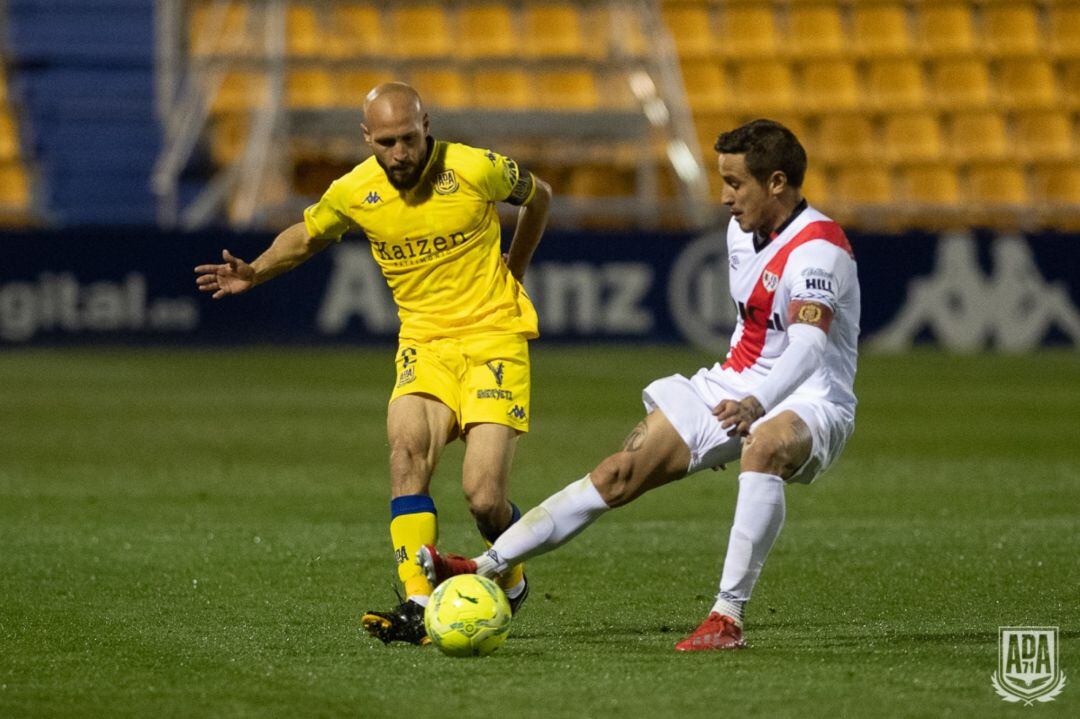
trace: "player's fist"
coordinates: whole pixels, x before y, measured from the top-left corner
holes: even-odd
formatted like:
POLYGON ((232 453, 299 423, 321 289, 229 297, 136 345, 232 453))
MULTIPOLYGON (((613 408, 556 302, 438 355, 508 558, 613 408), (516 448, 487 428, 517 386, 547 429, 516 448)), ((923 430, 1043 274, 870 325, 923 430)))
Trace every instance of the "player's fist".
POLYGON ((765 414, 764 409, 755 396, 749 396, 741 400, 726 399, 721 401, 712 411, 713 415, 721 422, 721 427, 727 431, 729 436, 738 436, 745 437, 749 435, 750 427, 754 422, 765 414))
POLYGON ((206 264, 195 267, 194 271, 197 275, 196 282, 198 289, 203 292, 213 292, 212 299, 219 299, 229 295, 236 295, 247 291, 254 286, 255 276, 255 270, 250 264, 232 255, 226 248, 222 254, 224 264, 206 264))

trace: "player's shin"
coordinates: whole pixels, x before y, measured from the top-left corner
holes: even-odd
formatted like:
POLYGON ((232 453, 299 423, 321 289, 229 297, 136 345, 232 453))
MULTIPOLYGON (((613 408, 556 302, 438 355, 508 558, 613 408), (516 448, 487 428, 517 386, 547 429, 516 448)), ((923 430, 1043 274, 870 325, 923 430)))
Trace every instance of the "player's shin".
POLYGON ((505 572, 508 568, 529 558, 553 550, 578 534, 605 512, 610 509, 587 474, 583 479, 574 482, 545 500, 538 506, 526 513, 499 537, 488 552, 476 559, 478 572, 489 576, 505 572))
POLYGON ((437 516, 434 502, 429 495, 406 495, 391 499, 391 516, 390 531, 395 553, 398 574, 408 599, 425 606, 433 588, 423 572, 413 560, 420 547, 426 544, 434 544, 437 540, 437 516))
MULTIPOLYGON (((497 583, 506 593, 509 598, 514 599, 525 589, 524 563, 516 563, 498 576, 497 583)), ((493 543, 522 517, 520 510, 514 503, 510 501, 511 515, 510 520, 506 526, 498 529, 483 525, 478 521, 477 526, 489 549, 493 546, 493 543)))
POLYGON ((733 525, 731 531, 718 595, 712 611, 731 617, 741 628, 745 604, 749 599, 768 554, 782 528, 785 516, 784 482, 779 476, 755 472, 742 472, 739 477, 739 489, 733 525))

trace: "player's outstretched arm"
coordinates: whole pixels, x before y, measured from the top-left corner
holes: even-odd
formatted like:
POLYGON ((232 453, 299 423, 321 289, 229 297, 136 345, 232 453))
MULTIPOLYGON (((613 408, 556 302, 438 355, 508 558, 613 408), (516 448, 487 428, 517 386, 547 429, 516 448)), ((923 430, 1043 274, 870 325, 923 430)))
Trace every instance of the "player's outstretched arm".
POLYGON ((512 274, 518 281, 522 281, 529 263, 546 227, 552 194, 551 187, 541 179, 535 178, 536 187, 532 198, 520 209, 517 225, 507 258, 507 263, 512 274))
POLYGON ((213 300, 246 292, 255 286, 294 268, 330 244, 332 240, 311 238, 304 223, 298 223, 281 232, 266 251, 250 264, 232 255, 227 249, 222 251, 224 263, 199 265, 194 270, 197 275, 196 283, 200 291, 213 293, 213 300))

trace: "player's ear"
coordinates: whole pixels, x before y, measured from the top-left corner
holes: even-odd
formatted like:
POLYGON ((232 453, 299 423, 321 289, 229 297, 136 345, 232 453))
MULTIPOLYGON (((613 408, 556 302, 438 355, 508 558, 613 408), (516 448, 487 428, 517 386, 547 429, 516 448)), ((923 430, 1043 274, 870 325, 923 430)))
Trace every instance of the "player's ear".
POLYGON ((788 186, 788 181, 785 172, 777 170, 770 175, 767 185, 770 194, 774 196, 780 195, 788 186))
POLYGON ((430 124, 429 119, 429 115, 425 112, 423 119, 423 131, 425 139, 429 133, 429 128, 430 124))
POLYGON ((361 128, 364 141, 370 145, 372 141, 370 132, 366 124, 361 123, 361 128))

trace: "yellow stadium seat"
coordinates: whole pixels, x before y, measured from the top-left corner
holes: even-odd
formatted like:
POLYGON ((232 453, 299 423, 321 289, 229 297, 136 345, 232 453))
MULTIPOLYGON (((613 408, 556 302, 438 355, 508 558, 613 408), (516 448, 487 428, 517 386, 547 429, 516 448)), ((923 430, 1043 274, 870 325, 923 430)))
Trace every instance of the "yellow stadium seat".
POLYGON ((1048 61, 1040 59, 1008 59, 1001 62, 997 74, 999 82, 1000 99, 1006 107, 1031 109, 1036 108, 1047 108, 1057 106, 1057 93, 1053 67, 1048 61))
POLYGON ((3 62, 0 62, 0 104, 7 102, 7 81, 3 66, 3 62))
MULTIPOLYGON (((789 29, 783 43, 784 50, 796 57, 812 57, 817 58, 840 55, 847 49, 841 22, 839 7, 834 3, 814 3, 812 4, 797 4, 791 7, 789 14, 789 29)), ((769 6, 765 3, 762 4, 767 12, 769 6)))
POLYGON ((235 71, 226 73, 211 103, 210 109, 212 113, 246 112, 254 108, 267 106, 269 102, 269 84, 266 77, 257 72, 239 71, 235 71))
POLYGON ((432 106, 453 109, 465 107, 468 101, 465 80, 457 69, 431 68, 415 69, 410 75, 410 81, 413 86, 420 94, 426 104, 432 106))
POLYGON ((635 192, 635 178, 632 170, 605 165, 584 164, 571 168, 565 187, 567 194, 577 197, 599 198, 604 197, 624 197, 633 196, 635 192))
POLYGON ((637 57, 647 54, 650 44, 642 25, 641 17, 633 6, 625 6, 621 3, 611 3, 597 9, 595 20, 585 27, 587 45, 603 49, 602 55, 609 55, 615 57, 637 57))
POLYGON ((13 118, 3 105, 0 105, 0 162, 10 161, 19 157, 19 141, 17 128, 13 118))
POLYGON ((838 167, 834 190, 836 199, 847 204, 887 204, 894 201, 891 177, 888 169, 879 164, 849 164, 838 167))
POLYGON ((394 75, 386 71, 362 70, 347 70, 336 76, 338 97, 337 104, 342 107, 353 108, 362 107, 367 94, 377 85, 397 79, 394 75))
POLYGON ((987 4, 983 9, 983 47, 993 55, 1005 55, 1016 54, 1033 55, 1040 52, 1041 46, 1037 7, 1034 2, 1025 2, 1021 0, 997 0, 987 4))
POLYGON ((1071 59, 1063 63, 1061 79, 1062 79, 1062 92, 1061 96, 1064 106, 1074 110, 1080 109, 1080 58, 1071 59))
POLYGON ((913 59, 885 59, 870 62, 867 73, 867 99, 873 109, 888 111, 900 111, 921 108, 926 105, 926 95, 921 62, 913 59))
POLYGON ((229 5, 223 15, 215 10, 213 3, 205 2, 193 6, 188 18, 191 55, 197 56, 218 55, 252 55, 263 45, 261 36, 263 24, 260 17, 249 14, 247 5, 240 3, 229 5), (215 24, 216 18, 223 18, 215 24))
POLYGON ((510 57, 519 52, 520 47, 515 31, 510 9, 503 3, 485 3, 469 3, 460 8, 458 18, 460 39, 456 51, 466 58, 501 57, 510 57))
POLYGON ((472 103, 480 108, 518 110, 529 107, 532 100, 530 93, 528 79, 524 71, 519 69, 507 69, 505 70, 483 70, 475 72, 472 77, 471 87, 472 91, 472 103))
POLYGON ((596 49, 586 49, 583 38, 582 21, 578 7, 570 3, 562 2, 531 3, 524 8, 524 37, 530 54, 535 57, 570 57, 591 54, 596 49))
POLYGON ((1062 204, 1080 207, 1080 167, 1075 162, 1041 164, 1033 170, 1033 186, 1034 200, 1043 203, 1062 204))
POLYGON ((934 90, 933 97, 938 106, 947 109, 953 108, 960 109, 988 107, 991 103, 989 72, 986 62, 979 58, 937 60, 931 72, 932 82, 934 90))
POLYGON ((286 106, 295 109, 313 109, 333 107, 337 101, 337 94, 335 90, 335 84, 330 74, 325 70, 313 69, 295 69, 288 72, 286 83, 286 106))
POLYGON ((1024 205, 1028 200, 1025 173, 1021 167, 1013 162, 1002 162, 998 163, 978 163, 971 167, 968 180, 968 198, 970 202, 989 205, 1024 205))
POLYGON ((885 120, 884 131, 884 147, 886 156, 890 161, 900 163, 933 161, 943 157, 943 149, 940 125, 935 115, 922 112, 889 115, 885 120))
POLYGON ((958 114, 953 117, 950 124, 949 139, 949 150, 953 158, 960 161, 979 160, 992 160, 1006 157, 1011 149, 1003 115, 996 111, 979 111, 958 114))
POLYGON ((286 24, 286 35, 287 51, 290 56, 308 57, 327 53, 329 49, 320 30, 315 8, 311 6, 290 4, 287 9, 286 24))
POLYGON ((786 62, 778 60, 755 60, 742 62, 737 64, 734 71, 736 92, 733 98, 733 103, 742 113, 758 115, 786 111, 794 106, 794 86, 790 67, 786 62))
POLYGON ((1049 46, 1054 55, 1060 57, 1080 57, 1080 4, 1072 0, 1058 0, 1048 9, 1049 23, 1049 46))
POLYGON ((1066 112, 1058 110, 1040 111, 1018 112, 1014 122, 1017 154, 1021 160, 1064 160, 1075 157, 1074 132, 1071 119, 1066 112))
POLYGON ((564 110, 594 110, 600 105, 594 74, 588 70, 562 71, 541 71, 535 77, 535 84, 538 102, 540 106, 547 109, 564 110))
POLYGON ((723 132, 730 131, 740 124, 735 116, 727 112, 705 113, 694 112, 694 121, 697 137, 705 164, 705 168, 708 173, 715 174, 717 158, 714 147, 719 135, 723 132))
POLYGON ((0 164, 0 207, 11 209, 25 209, 30 207, 30 186, 29 179, 20 163, 10 162, 0 164))
POLYGON ((810 60, 803 66, 800 86, 799 104, 809 110, 822 111, 848 110, 858 108, 860 96, 856 71, 854 64, 846 60, 810 60))
POLYGON ((821 118, 815 142, 816 155, 828 163, 875 160, 879 154, 880 147, 872 120, 868 115, 860 113, 845 113, 836 115, 826 115, 821 118))
POLYGON ((925 2, 917 4, 917 37, 922 51, 933 56, 974 53, 976 47, 974 29, 972 17, 973 3, 958 1, 956 2, 925 2))
POLYGON ((869 3, 853 3, 852 7, 853 19, 852 48, 857 54, 868 57, 877 57, 888 56, 892 57, 905 56, 910 52, 911 44, 909 34, 907 9, 902 2, 883 2, 869 3))
POLYGON ((723 12, 722 30, 718 49, 721 54, 735 59, 767 56, 779 50, 778 38, 772 4, 760 2, 738 2, 734 1, 725 4, 723 12))
POLYGON ((826 206, 830 200, 828 176, 818 168, 811 166, 807 166, 801 191, 811 205, 818 207, 826 206))
POLYGON ((929 205, 936 205, 954 207, 960 203, 960 184, 956 169, 950 165, 942 163, 916 163, 901 167, 900 174, 898 199, 908 202, 929 205))
POLYGON ((727 84, 721 64, 713 60, 703 59, 685 59, 681 64, 682 77, 691 109, 695 112, 711 112, 722 111, 730 107, 727 84))
POLYGON ((371 2, 360 2, 350 0, 350 2, 336 3, 331 7, 331 23, 333 32, 328 35, 326 42, 332 55, 344 58, 355 57, 378 56, 389 53, 382 14, 379 7, 371 2))
POLYGON ((390 11, 390 23, 392 40, 388 49, 403 58, 425 58, 442 57, 450 54, 452 38, 446 13, 441 3, 430 2, 426 3, 407 3, 395 6, 390 11))
POLYGON ((710 7, 704 4, 685 5, 681 4, 669 5, 665 4, 662 8, 662 17, 664 22, 675 41, 677 55, 681 57, 709 57, 718 52, 723 52, 723 47, 726 43, 726 38, 717 36, 713 28, 710 7))
POLYGON ((238 114, 220 115, 212 119, 208 126, 208 142, 211 158, 216 165, 229 165, 238 158, 245 144, 250 128, 250 118, 246 115, 238 114))

